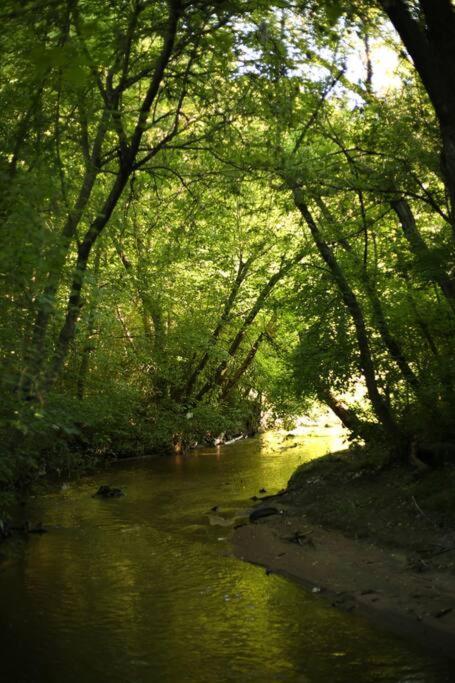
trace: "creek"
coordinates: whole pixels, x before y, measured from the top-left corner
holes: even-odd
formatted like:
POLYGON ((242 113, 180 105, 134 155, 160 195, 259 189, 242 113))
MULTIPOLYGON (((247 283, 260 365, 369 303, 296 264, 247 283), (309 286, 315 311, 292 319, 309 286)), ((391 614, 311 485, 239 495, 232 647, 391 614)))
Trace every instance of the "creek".
POLYGON ((454 680, 451 662, 378 629, 357 616, 338 612, 322 599, 287 580, 232 557, 229 541, 232 528, 222 522, 245 512, 262 487, 273 493, 285 486, 292 472, 300 463, 337 447, 335 436, 311 436, 295 441, 276 434, 264 434, 257 438, 218 448, 196 451, 185 457, 160 457, 121 463, 30 501, 24 514, 33 521, 42 521, 49 533, 13 539, 0 548, 7 558, 0 566, 0 654, 1 680, 7 683, 94 683, 103 680, 112 683, 203 683, 283 681, 309 683, 437 683, 454 680), (104 483, 124 489, 125 497, 105 500, 92 495, 104 483))

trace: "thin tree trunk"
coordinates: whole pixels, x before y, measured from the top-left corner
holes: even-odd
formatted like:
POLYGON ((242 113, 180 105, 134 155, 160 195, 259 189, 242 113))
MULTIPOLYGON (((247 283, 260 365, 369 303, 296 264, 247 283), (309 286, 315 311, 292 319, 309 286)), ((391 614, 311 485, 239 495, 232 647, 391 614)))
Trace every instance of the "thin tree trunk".
POLYGON ((90 254, 94 244, 111 217, 128 179, 128 175, 124 173, 119 173, 99 217, 94 220, 78 248, 77 259, 72 281, 65 319, 57 340, 53 357, 49 366, 44 385, 46 391, 52 387, 61 370, 68 351, 69 346, 75 334, 76 325, 82 304, 81 293, 90 254))
MULTIPOLYGON (((372 308, 373 320, 378 330, 382 340, 390 355, 399 368, 405 380, 418 396, 420 387, 420 381, 408 363, 400 343, 397 339, 391 332, 378 294, 373 281, 367 269, 367 265, 365 261, 362 263, 355 253, 347 239, 339 239, 341 245, 349 254, 353 260, 358 270, 359 274, 372 308)), ((336 227, 336 223, 322 199, 319 198, 318 201, 324 209, 325 215, 329 218, 332 225, 336 227)), ((365 215, 363 211, 363 218, 365 224, 365 215)))
POLYGON ((225 400, 237 385, 243 376, 251 366, 262 343, 267 335, 265 331, 262 331, 253 344, 248 353, 240 365, 230 378, 226 380, 221 390, 220 400, 225 400))
MULTIPOLYGON (((81 305, 81 294, 88 262, 93 246, 112 216, 129 178, 136 166, 136 158, 139 151, 143 135, 147 127, 147 118, 158 92, 174 47, 181 10, 181 0, 169 0, 168 26, 162 49, 159 57, 150 83, 141 105, 136 125, 129 145, 122 147, 118 173, 108 196, 99 215, 92 223, 78 247, 75 267, 72 280, 65 318, 56 343, 53 356, 49 364, 44 383, 45 393, 52 388, 61 371, 68 352, 69 346, 75 335, 76 327, 81 305)), ((152 151, 146 157, 151 158, 162 148, 159 142, 152 151)), ((173 130, 167 137, 172 137, 177 134, 177 127, 175 123, 173 130)))
POLYGON ((299 251, 295 257, 288 261, 276 272, 271 277, 259 294, 254 304, 231 343, 227 352, 226 358, 222 360, 215 370, 213 376, 203 386, 196 396, 196 401, 199 402, 209 392, 216 387, 220 387, 223 382, 230 361, 237 353, 248 330, 263 307, 268 297, 278 282, 284 278, 294 266, 304 257, 307 252, 307 248, 299 251))
MULTIPOLYGON (((87 332, 86 339, 82 351, 81 361, 77 378, 76 395, 79 400, 83 400, 84 397, 86 381, 89 369, 90 359, 92 353, 94 349, 94 345, 92 339, 94 331, 96 315, 96 300, 95 298, 90 302, 87 324, 87 332)), ((94 262, 94 280, 96 285, 98 279, 100 263, 100 251, 98 248, 94 262)))
MULTIPOLYGON (((137 290, 142 306, 142 319, 145 336, 149 342, 152 354, 159 367, 160 360, 163 356, 166 344, 166 330, 160 305, 157 301, 152 299, 146 291, 146 283, 143 282, 143 273, 141 273, 138 266, 139 273, 138 277, 132 278, 137 290), (153 324, 153 334, 151 327, 153 324)), ((121 261, 128 273, 132 275, 132 264, 127 257, 117 240, 114 239, 114 245, 121 261)), ((168 389, 168 382, 162 377, 156 376, 154 382, 155 388, 159 395, 164 395, 168 389)))
POLYGON ((436 262, 436 256, 432 254, 419 232, 414 216, 408 202, 404 198, 390 202, 392 207, 396 213, 400 221, 405 236, 410 246, 412 251, 420 265, 431 267, 432 273, 431 279, 439 285, 453 313, 455 313, 455 285, 448 275, 445 271, 441 262, 436 262))
POLYGON ((189 398, 198 380, 205 368, 210 358, 211 351, 216 344, 229 319, 239 291, 247 274, 251 262, 251 258, 245 262, 240 258, 236 276, 233 283, 219 320, 209 340, 205 351, 190 376, 184 389, 183 396, 189 398))
POLYGON ((338 262, 332 250, 323 237, 306 203, 302 190, 291 185, 295 204, 307 223, 321 257, 329 268, 345 304, 349 311, 355 327, 359 353, 359 367, 365 379, 369 398, 375 413, 383 427, 386 435, 394 441, 401 440, 401 435, 386 400, 381 394, 378 387, 374 363, 364 317, 358 300, 338 262))
MULTIPOLYGON (((413 295, 410 278, 405 266, 401 262, 401 258, 399 252, 395 251, 397 258, 401 276, 405 280, 407 289, 407 297, 410 305, 414 313, 415 320, 435 360, 437 367, 444 398, 447 404, 455 407, 454 377, 451 371, 452 365, 450 362, 450 355, 441 354, 439 350, 431 330, 427 322, 419 312, 417 303, 413 295)), ((437 294, 439 290, 435 288, 437 294)))
POLYGON ((50 262, 46 283, 42 292, 37 301, 38 307, 32 329, 31 338, 24 364, 25 368, 19 390, 24 397, 31 393, 34 384, 39 383, 39 376, 45 360, 45 342, 48 326, 54 312, 56 294, 60 284, 63 267, 71 244, 91 196, 98 173, 99 157, 108 126, 108 113, 104 111, 100 121, 93 145, 90 162, 87 166, 78 196, 73 209, 68 216, 62 230, 61 237, 53 252, 50 262))
POLYGON ((116 316, 123 330, 124 335, 135 355, 137 355, 137 351, 136 346, 133 335, 131 333, 128 327, 125 319, 118 305, 116 305, 116 316))
POLYGON ((84 397, 85 391, 86 381, 88 374, 91 354, 94 349, 93 343, 91 339, 94 331, 95 313, 94 307, 91 307, 89 313, 87 323, 87 339, 82 350, 81 361, 77 378, 76 393, 77 398, 82 401, 84 397))
POLYGON ((421 332, 423 338, 426 342, 431 352, 435 358, 440 358, 440 353, 439 351, 431 330, 427 322, 420 313, 416 302, 413 293, 411 281, 406 265, 399 250, 395 246, 394 251, 397 261, 398 272, 400 276, 404 281, 406 285, 407 300, 414 314, 415 321, 421 332))

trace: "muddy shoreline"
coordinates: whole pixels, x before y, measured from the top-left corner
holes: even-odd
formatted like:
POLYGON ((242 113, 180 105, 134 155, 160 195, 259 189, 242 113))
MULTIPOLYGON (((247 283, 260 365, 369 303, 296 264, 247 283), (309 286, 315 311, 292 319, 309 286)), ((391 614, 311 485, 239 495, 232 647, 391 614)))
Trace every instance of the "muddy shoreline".
MULTIPOLYGON (((450 507, 426 512, 430 505, 423 492, 432 489, 435 482, 421 481, 407 471, 378 471, 376 466, 361 459, 355 463, 350 455, 336 455, 302 466, 291 480, 287 493, 261 501, 256 509, 275 507, 278 513, 237 528, 232 539, 234 553, 238 558, 264 567, 267 573, 277 573, 299 583, 328 602, 336 609, 361 614, 380 627, 455 659, 455 575, 454 570, 455 542, 450 507), (378 501, 385 488, 389 497, 383 504, 387 509, 379 515, 380 504, 362 505, 363 501, 378 501), (415 509, 416 489, 424 507, 415 509)), ((450 480, 454 472, 443 473, 450 480)))

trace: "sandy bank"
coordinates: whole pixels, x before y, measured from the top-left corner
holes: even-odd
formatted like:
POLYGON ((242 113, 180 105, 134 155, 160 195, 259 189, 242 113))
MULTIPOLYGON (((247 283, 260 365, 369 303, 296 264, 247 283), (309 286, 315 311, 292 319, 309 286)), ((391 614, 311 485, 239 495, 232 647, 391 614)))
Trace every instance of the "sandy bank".
POLYGON ((402 636, 412 637, 426 646, 435 648, 455 659, 455 576, 453 572, 453 529, 446 508, 444 512, 445 522, 416 509, 416 492, 425 504, 431 500, 422 496, 429 483, 403 479, 405 473, 396 471, 372 472, 361 475, 349 457, 332 456, 302 467, 291 481, 289 493, 262 502, 259 507, 276 507, 281 513, 238 528, 233 537, 234 552, 239 558, 265 567, 267 571, 275 572, 298 581, 339 609, 360 613, 379 625, 402 636), (378 495, 379 505, 370 504, 373 494, 378 495), (379 497, 387 489, 386 502, 379 497))
POLYGON ((455 584, 452 576, 432 571, 418 573, 407 566, 406 557, 366 542, 347 538, 338 532, 311 525, 303 518, 296 517, 289 519, 284 515, 236 529, 233 541, 236 555, 241 559, 264 566, 269 571, 275 572, 296 580, 328 600, 334 607, 348 611, 358 611, 376 623, 401 635, 410 636, 455 658, 455 584), (288 541, 296 532, 311 538, 311 544, 302 539, 302 544, 288 541))

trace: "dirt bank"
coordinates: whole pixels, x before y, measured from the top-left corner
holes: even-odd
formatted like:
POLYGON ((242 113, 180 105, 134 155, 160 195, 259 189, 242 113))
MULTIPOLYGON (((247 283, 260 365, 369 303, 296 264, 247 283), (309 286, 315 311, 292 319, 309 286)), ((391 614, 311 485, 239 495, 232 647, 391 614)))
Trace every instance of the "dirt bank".
POLYGON ((375 622, 401 635, 410 636, 455 658, 455 507, 455 467, 422 474, 405 467, 385 468, 371 455, 345 452, 319 459, 300 467, 292 478, 285 494, 262 501, 258 507, 275 507, 280 513, 236 529, 233 542, 238 557, 299 581, 329 601, 335 608, 362 613, 375 622))

